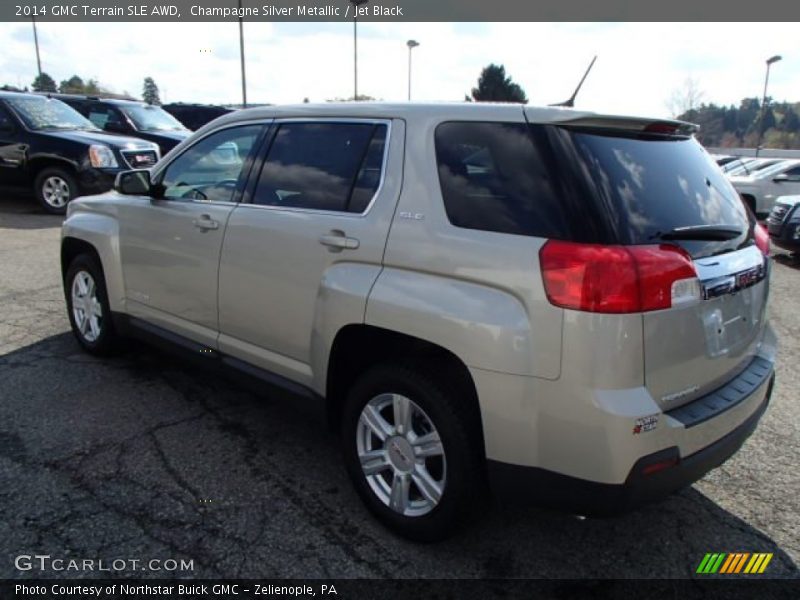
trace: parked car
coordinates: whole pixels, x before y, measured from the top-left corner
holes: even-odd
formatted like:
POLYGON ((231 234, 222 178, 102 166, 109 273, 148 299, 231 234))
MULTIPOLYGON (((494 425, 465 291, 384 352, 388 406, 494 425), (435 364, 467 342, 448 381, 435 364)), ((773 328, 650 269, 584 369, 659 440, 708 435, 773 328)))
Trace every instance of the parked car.
POLYGON ((778 158, 752 158, 745 161, 741 160, 738 166, 730 168, 726 172, 729 177, 738 176, 747 176, 754 175, 779 163, 784 161, 786 159, 778 158))
POLYGON ((765 313, 769 282, 768 239, 714 162, 693 137, 690 124, 507 104, 384 104, 350 103, 242 110, 219 119, 152 169, 120 174, 114 192, 73 202, 63 228, 61 257, 69 319, 78 343, 91 354, 106 355, 127 335, 172 342, 200 359, 325 401, 331 421, 340 429, 345 465, 362 500, 383 523, 410 539, 442 538, 470 516, 489 479, 496 490, 508 484, 520 497, 532 491, 541 502, 586 515, 625 511, 690 484, 734 454, 765 412, 772 391, 776 340, 765 313))
POLYGON ((231 112, 236 109, 217 105, 186 103, 172 103, 161 105, 163 109, 171 114, 185 126, 193 131, 199 129, 209 122, 219 117, 231 112))
POLYGON ((103 193, 112 187, 116 174, 125 169, 151 167, 160 158, 157 145, 139 139, 104 133, 72 108, 58 100, 32 94, 8 92, 0 92, 0 185, 31 188, 44 209, 50 213, 63 214, 69 201, 79 194, 103 193))
POLYGON ((740 170, 744 172, 744 168, 748 163, 752 163, 756 159, 751 157, 733 157, 733 160, 727 162, 720 166, 723 172, 730 176, 731 174, 740 170))
POLYGON ((99 128, 105 131, 137 137, 158 144, 162 156, 190 135, 191 131, 161 107, 137 101, 64 94, 49 94, 73 107, 99 128))
POLYGON ((794 159, 781 159, 780 161, 747 176, 738 176, 729 178, 732 184, 752 211, 761 217, 767 216, 773 208, 775 200, 778 196, 800 193, 800 160, 794 159))
POLYGON ((766 221, 769 234, 772 241, 775 245, 791 252, 800 252, 800 195, 782 196, 776 199, 775 205, 766 221))

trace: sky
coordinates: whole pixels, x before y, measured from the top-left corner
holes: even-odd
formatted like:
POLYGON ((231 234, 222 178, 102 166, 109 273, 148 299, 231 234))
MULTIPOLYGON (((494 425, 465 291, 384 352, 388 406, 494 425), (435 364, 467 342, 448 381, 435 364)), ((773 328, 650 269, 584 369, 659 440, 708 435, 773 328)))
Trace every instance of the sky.
MULTIPOLYGON (((689 76, 698 82, 704 101, 737 105, 741 98, 762 95, 766 59, 778 53, 784 58, 771 69, 769 95, 777 101, 800 101, 800 47, 796 23, 359 23, 358 27, 358 63, 359 93, 390 101, 406 101, 408 80, 408 38, 421 43, 413 51, 412 94, 415 101, 461 101, 476 82, 482 68, 491 62, 505 65, 507 73, 524 88, 533 106, 562 101, 569 97, 594 54, 599 56, 576 102, 576 107, 600 112, 660 117, 669 116, 668 100, 689 76)), ((140 96, 144 76, 154 77, 164 102, 241 103, 238 23, 73 23, 37 22, 43 70, 59 82, 73 75, 96 79, 114 91, 140 96)), ((353 95, 353 23, 291 23, 245 22, 244 29, 249 102, 256 103, 297 103, 308 97, 314 103, 353 95)), ((3 51, 0 57, 0 84, 29 85, 37 74, 31 24, 2 22, 0 28, 3 51)))

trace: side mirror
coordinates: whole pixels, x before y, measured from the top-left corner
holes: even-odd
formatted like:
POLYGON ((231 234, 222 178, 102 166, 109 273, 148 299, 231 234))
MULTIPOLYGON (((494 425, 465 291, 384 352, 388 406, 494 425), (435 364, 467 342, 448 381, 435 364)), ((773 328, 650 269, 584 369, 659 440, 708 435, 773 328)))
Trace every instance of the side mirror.
POLYGON ((129 170, 117 174, 114 185, 114 190, 121 194, 128 195, 132 195, 147 196, 151 195, 151 187, 150 172, 147 170, 129 170))
POLYGON ((104 124, 103 130, 114 133, 128 133, 128 128, 124 124, 118 121, 109 121, 104 124))
POLYGON ((777 175, 773 178, 773 182, 778 183, 784 182, 789 180, 789 176, 785 173, 782 173, 777 175))

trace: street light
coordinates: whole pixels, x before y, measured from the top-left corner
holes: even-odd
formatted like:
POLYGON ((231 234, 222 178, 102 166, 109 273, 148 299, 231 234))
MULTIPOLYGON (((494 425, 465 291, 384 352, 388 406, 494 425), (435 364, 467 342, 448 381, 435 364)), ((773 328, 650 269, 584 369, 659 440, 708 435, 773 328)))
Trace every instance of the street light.
POLYGON ((412 76, 411 78, 412 70, 412 49, 420 45, 416 40, 408 40, 407 45, 409 50, 408 63, 408 101, 411 101, 411 92, 412 76))
POLYGON ((771 65, 783 59, 780 55, 775 55, 766 60, 766 72, 764 88, 758 132, 758 139, 756 147, 755 156, 758 158, 761 147, 764 130, 764 123, 766 111, 767 91, 770 69, 771 65))
POLYGON ((358 73, 357 60, 358 56, 357 47, 357 19, 358 7, 362 5, 367 4, 369 0, 348 0, 353 5, 354 9, 354 95, 353 97, 354 101, 358 101, 358 73))

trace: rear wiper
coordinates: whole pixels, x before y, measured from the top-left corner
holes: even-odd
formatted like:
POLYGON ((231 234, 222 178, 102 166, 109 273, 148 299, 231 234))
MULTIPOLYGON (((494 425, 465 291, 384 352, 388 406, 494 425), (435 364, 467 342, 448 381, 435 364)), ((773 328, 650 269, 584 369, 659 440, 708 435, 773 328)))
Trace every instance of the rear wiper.
POLYGON ((722 241, 730 240, 742 235, 743 231, 739 227, 732 225, 696 225, 690 226, 677 227, 667 232, 656 232, 649 239, 674 240, 722 241))

